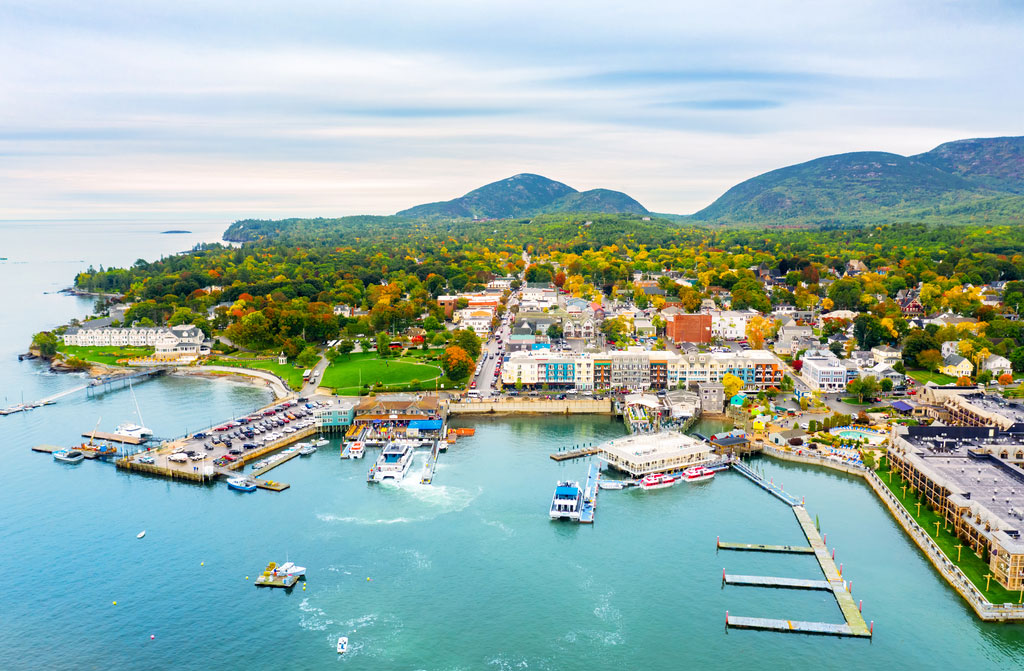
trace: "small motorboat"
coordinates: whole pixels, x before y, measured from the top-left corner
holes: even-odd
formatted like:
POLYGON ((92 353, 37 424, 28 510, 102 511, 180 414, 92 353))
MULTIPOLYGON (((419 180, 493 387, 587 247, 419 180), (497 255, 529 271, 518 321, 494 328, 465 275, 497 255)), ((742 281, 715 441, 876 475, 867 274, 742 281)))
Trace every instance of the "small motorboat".
POLYGON ((621 490, 628 486, 626 482, 619 480, 605 479, 599 480, 599 488, 607 490, 621 490))
POLYGON ((300 456, 308 456, 314 454, 319 449, 314 445, 310 445, 305 447, 300 450, 300 456))
POLYGON ((314 444, 317 448, 322 447, 329 445, 329 440, 325 439, 320 439, 316 441, 315 440, 314 444))
POLYGON ((348 645, 348 638, 343 636, 338 638, 337 645, 337 654, 343 654, 347 651, 348 645))
POLYGON ((146 534, 146 531, 144 530, 137 534, 137 538, 140 539, 144 538, 146 534))
POLYGON ((255 491, 257 487, 255 483, 248 479, 243 477, 236 477, 227 479, 228 488, 240 491, 249 492, 255 491))
POLYGON ((85 456, 80 450, 60 450, 53 452, 54 460, 65 463, 77 464, 84 460, 85 456))

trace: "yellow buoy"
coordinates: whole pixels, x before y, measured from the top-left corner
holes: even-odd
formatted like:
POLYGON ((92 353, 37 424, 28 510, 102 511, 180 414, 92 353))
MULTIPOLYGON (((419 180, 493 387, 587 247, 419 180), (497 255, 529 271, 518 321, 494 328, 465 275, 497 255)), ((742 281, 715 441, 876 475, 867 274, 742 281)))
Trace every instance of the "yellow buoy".
POLYGON ((248 580, 249 580, 249 576, 246 576, 245 579, 248 580))
POLYGON ((369 577, 366 578, 367 581, 371 581, 371 578, 369 577))
POLYGON ((201 562, 201 566, 204 566, 204 562, 201 562))
POLYGON ((117 601, 113 601, 113 605, 117 606, 115 605, 117 605, 117 601))

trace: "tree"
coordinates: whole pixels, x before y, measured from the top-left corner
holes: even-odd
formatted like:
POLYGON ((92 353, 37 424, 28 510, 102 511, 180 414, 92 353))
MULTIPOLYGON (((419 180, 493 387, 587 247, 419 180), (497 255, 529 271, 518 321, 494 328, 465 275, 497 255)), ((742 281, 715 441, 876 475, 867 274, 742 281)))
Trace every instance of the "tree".
POLYGON ((336 348, 339 353, 344 355, 348 358, 350 358, 350 354, 354 351, 355 345, 354 341, 347 339, 345 339, 340 341, 336 348))
POLYGON ((461 348, 473 361, 480 355, 481 349, 481 340, 472 329, 465 329, 455 332, 454 344, 461 348))
POLYGON ((936 349, 928 349, 917 354, 916 359, 918 365, 925 369, 933 372, 937 370, 944 360, 940 351, 936 349))
POLYGON ((474 364, 473 360, 463 348, 457 345, 452 345, 447 347, 441 359, 442 367, 447 377, 455 381, 459 381, 465 379, 473 368, 474 364))
POLYGON ((385 332, 380 332, 376 334, 376 349, 379 357, 384 358, 388 356, 390 352, 390 344, 391 340, 389 335, 385 332))
POLYGON ((882 391, 887 393, 892 391, 894 384, 892 379, 888 378, 883 378, 880 382, 880 387, 882 391))
POLYGON ((317 348, 311 345, 304 348, 296 358, 296 363, 297 363, 304 368, 312 368, 319 361, 319 354, 317 348))
POLYGON ((760 315, 755 315, 748 320, 746 325, 745 332, 748 342, 751 348, 757 350, 763 349, 765 338, 773 328, 774 322, 760 315))
POLYGON ((438 347, 444 346, 447 341, 443 333, 438 332, 434 334, 430 341, 431 345, 438 347))
POLYGON ((998 381, 999 385, 1007 385, 1012 384, 1013 380, 1013 376, 1009 373, 1004 373, 999 376, 998 381))
POLYGON ((978 384, 988 384, 992 379, 993 373, 989 370, 982 370, 976 377, 978 384))
POLYGON ((442 326, 439 321, 434 315, 429 315, 424 319, 423 326, 424 329, 431 332, 436 331, 442 326))
POLYGON ((334 364, 341 355, 336 348, 329 348, 325 353, 325 357, 330 364, 334 364))
POLYGON ((1017 372, 1024 372, 1024 346, 1017 347, 1006 357, 1010 360, 1012 369, 1017 372))
POLYGON ((887 335, 887 330, 883 327, 879 318, 874 315, 865 313, 857 316, 854 320, 854 325, 853 334, 858 346, 859 350, 869 350, 882 343, 887 335))
POLYGON ((961 387, 969 387, 973 386, 970 376, 960 376, 956 381, 956 386, 961 387))
POLYGON ((49 332, 44 331, 34 335, 31 346, 39 351, 40 356, 48 359, 53 357, 58 352, 58 340, 56 336, 49 332))
POLYGON ((828 295, 836 309, 844 309, 848 310, 859 311, 861 307, 862 286, 857 280, 847 278, 843 278, 835 281, 829 288, 828 295))
POLYGON ((732 398, 742 390, 744 386, 743 380, 731 373, 727 373, 722 379, 722 383, 724 387, 726 399, 732 398))
POLYGON ((553 323, 549 325, 546 333, 548 337, 555 340, 563 338, 563 329, 561 325, 557 323, 553 323))
POLYGON ((908 367, 926 367, 919 359, 919 353, 928 350, 939 350, 941 345, 937 338, 931 333, 925 330, 919 329, 914 329, 903 339, 903 360, 908 367))
POLYGON ((858 397, 859 402, 863 404, 865 396, 872 396, 878 391, 879 387, 877 380, 871 375, 866 377, 857 379, 850 381, 847 385, 847 391, 852 394, 858 397))

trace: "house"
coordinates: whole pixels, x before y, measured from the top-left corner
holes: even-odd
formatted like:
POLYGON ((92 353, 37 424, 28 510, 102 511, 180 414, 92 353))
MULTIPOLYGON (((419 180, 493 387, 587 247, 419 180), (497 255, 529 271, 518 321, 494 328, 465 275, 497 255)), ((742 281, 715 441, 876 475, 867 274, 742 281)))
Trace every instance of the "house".
POLYGON ((998 355, 991 355, 982 362, 981 369, 990 371, 995 379, 1003 374, 1012 374, 1012 369, 1011 362, 1005 357, 998 355))
POLYGON ((868 271, 868 267, 863 262, 858 259, 852 259, 846 263, 846 275, 857 275, 868 271))
POLYGON ((895 301, 900 308, 902 314, 906 317, 913 317, 922 316, 925 312, 925 308, 923 304, 920 300, 920 291, 917 289, 904 289, 897 292, 895 297, 895 301))
POLYGON ((900 387, 904 385, 906 377, 887 364, 882 363, 878 363, 873 366, 861 369, 860 373, 860 377, 873 377, 879 381, 885 379, 890 379, 895 387, 900 387))
POLYGON ((656 329, 651 320, 644 318, 635 318, 633 324, 635 333, 639 337, 656 337, 656 329))
POLYGON ((595 320, 591 318, 581 317, 569 317, 562 321, 564 339, 583 339, 588 340, 596 337, 598 330, 595 320))
POLYGON ((700 400, 701 413, 708 413, 721 414, 723 411, 725 400, 724 386, 719 382, 699 382, 695 384, 700 400))
POLYGON ((940 373, 954 377, 970 376, 973 372, 973 366, 969 360, 956 354, 953 354, 946 357, 939 369, 940 373))
POLYGON ((839 392, 845 390, 848 379, 847 368, 837 357, 827 350, 815 350, 804 353, 801 376, 811 389, 824 392, 839 392))
POLYGON ((941 354, 945 357, 959 353, 959 346, 962 341, 958 340, 948 341, 942 343, 941 348, 941 354))
POLYGON ((776 341, 774 348, 777 353, 784 354, 791 354, 796 350, 793 346, 794 344, 813 337, 813 331, 811 327, 807 325, 801 325, 796 322, 791 320, 779 329, 776 341))
POLYGON ((902 361, 902 355, 901 351, 892 347, 884 345, 880 345, 872 348, 870 352, 875 363, 884 364, 888 366, 893 366, 898 362, 902 361))

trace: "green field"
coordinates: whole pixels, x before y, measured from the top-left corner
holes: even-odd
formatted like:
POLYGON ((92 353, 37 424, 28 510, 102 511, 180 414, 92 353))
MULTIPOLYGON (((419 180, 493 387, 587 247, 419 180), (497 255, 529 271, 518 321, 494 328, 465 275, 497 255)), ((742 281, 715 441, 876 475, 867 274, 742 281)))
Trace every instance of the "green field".
POLYGON ((930 381, 940 385, 954 384, 958 378, 935 372, 920 370, 908 370, 906 374, 922 385, 930 381))
POLYGON ((990 573, 990 566, 974 553, 968 546, 964 545, 960 552, 960 562, 956 561, 958 554, 957 546, 964 542, 942 527, 936 537, 936 522, 944 522, 938 513, 927 509, 923 502, 918 515, 916 504, 920 501, 908 490, 901 489, 905 483, 896 475, 887 470, 878 470, 877 473, 882 481, 902 504, 907 511, 934 540, 952 563, 957 564, 967 577, 991 603, 1016 603, 1021 594, 1007 590, 992 580, 987 591, 985 575, 990 573))
POLYGON ((292 389, 300 389, 303 382, 302 376, 303 370, 291 364, 280 365, 276 359, 270 360, 258 360, 223 358, 210 360, 210 365, 231 366, 264 370, 276 374, 287 382, 292 389))
POLYGON ((434 357, 438 352, 411 351, 407 356, 384 359, 378 358, 375 352, 356 353, 341 357, 325 370, 319 386, 333 388, 338 395, 358 395, 375 388, 375 384, 379 382, 385 391, 403 391, 426 390, 458 388, 462 386, 445 377, 440 366, 434 362, 422 362, 418 360, 434 357), (413 385, 411 380, 417 380, 419 384, 413 385))
POLYGON ((156 349, 152 347, 122 347, 100 346, 91 347, 58 345, 58 351, 66 357, 77 357, 90 362, 109 365, 117 365, 117 360, 142 357, 152 355, 156 349))

